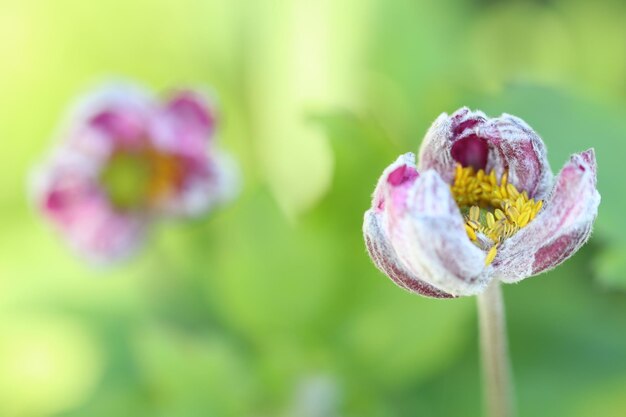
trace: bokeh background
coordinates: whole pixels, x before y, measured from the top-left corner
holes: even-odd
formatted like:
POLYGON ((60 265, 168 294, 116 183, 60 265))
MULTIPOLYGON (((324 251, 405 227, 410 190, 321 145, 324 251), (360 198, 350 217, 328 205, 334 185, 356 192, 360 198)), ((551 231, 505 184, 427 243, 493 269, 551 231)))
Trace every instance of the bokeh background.
POLYGON ((520 416, 626 417, 626 216, 624 212, 624 163, 626 156, 626 5, 620 0, 467 1, 455 0, 237 0, 0 0, 0 190, 0 416, 7 417, 230 417, 300 417, 479 416, 481 407, 475 300, 433 301, 404 293, 374 268, 365 252, 361 234, 362 218, 378 175, 398 154, 417 150, 424 132, 437 115, 465 105, 497 115, 505 111, 522 117, 544 137, 555 172, 572 153, 595 147, 599 164, 600 212, 591 242, 572 259, 553 272, 504 288, 520 416), (176 86, 204 84, 218 91, 222 116, 218 140, 238 158, 244 177, 244 190, 237 202, 201 220, 160 224, 145 247, 134 260, 117 267, 95 270, 76 258, 34 211, 27 196, 28 171, 47 153, 59 122, 76 96, 113 75, 135 79, 160 92, 176 86))

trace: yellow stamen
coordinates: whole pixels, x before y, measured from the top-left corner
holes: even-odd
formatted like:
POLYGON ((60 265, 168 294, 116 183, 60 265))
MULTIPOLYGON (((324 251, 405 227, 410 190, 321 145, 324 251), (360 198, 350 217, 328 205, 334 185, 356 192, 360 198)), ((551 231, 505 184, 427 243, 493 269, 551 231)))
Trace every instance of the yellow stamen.
POLYGON ((495 257, 497 253, 497 248, 495 245, 491 247, 487 254, 485 261, 485 265, 487 265, 491 264, 495 257))
POLYGON ((455 172, 455 178, 451 188, 455 201, 465 214, 465 229, 470 239, 481 248, 485 248, 485 241, 477 238, 479 234, 489 239, 493 244, 487 253, 486 264, 490 264, 496 256, 497 248, 502 241, 512 236, 534 219, 541 209, 544 202, 530 198, 526 190, 520 191, 512 184, 508 182, 508 172, 504 172, 498 182, 495 170, 492 170, 488 173, 481 169, 476 171, 471 167, 463 167, 458 163, 455 172))
POLYGON ((486 217, 487 224, 489 228, 493 229, 495 224, 495 220, 494 216, 491 212, 487 212, 486 217))
POLYGON ((469 211, 469 219, 475 222, 478 222, 479 220, 480 210, 478 206, 472 206, 469 211))
POLYGON ((465 224, 465 228, 468 235, 472 241, 478 240, 477 239, 476 233, 474 229, 474 228, 467 224, 465 224))

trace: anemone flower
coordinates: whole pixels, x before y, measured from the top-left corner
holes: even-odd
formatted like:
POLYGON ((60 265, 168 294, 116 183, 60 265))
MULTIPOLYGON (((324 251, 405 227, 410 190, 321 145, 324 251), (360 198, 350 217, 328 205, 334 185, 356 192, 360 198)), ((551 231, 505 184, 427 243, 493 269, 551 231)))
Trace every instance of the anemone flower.
POLYGON ((105 85, 81 100, 71 114, 57 144, 48 159, 35 170, 32 189, 37 207, 81 256, 98 264, 106 264, 118 261, 131 255, 144 239, 151 223, 160 218, 200 216, 216 205, 233 197, 237 189, 237 171, 232 160, 216 148, 214 136, 216 117, 214 106, 207 95, 198 90, 186 89, 176 91, 162 102, 140 87, 128 84, 105 85))
POLYGON ((374 192, 372 206, 365 214, 364 233, 367 249, 376 266, 402 288, 427 297, 444 298, 478 295, 484 349, 491 351, 483 354, 489 384, 491 373, 497 399, 491 398, 488 403, 492 415, 506 416, 511 404, 503 404, 506 367, 503 312, 499 283, 515 283, 555 267, 574 254, 589 238, 600 200, 596 185, 596 163, 593 149, 571 156, 555 179, 548 163, 545 146, 540 137, 521 119, 507 114, 490 119, 484 113, 462 108, 450 116, 442 113, 424 137, 417 165, 413 153, 403 154, 384 171, 374 192))

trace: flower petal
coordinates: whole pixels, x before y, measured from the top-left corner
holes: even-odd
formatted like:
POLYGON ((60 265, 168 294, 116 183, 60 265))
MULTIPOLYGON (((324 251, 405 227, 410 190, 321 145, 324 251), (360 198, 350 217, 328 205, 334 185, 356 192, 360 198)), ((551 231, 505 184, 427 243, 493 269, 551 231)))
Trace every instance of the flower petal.
POLYGON ((451 120, 447 113, 442 113, 432 124, 422 141, 419 152, 419 156, 418 171, 423 172, 431 169, 438 172, 446 181, 451 182, 454 178, 454 167, 456 163, 450 154, 451 128, 451 120))
POLYGON ((52 161, 35 173, 32 184, 35 201, 43 215, 53 223, 55 227, 78 253, 84 258, 96 264, 109 264, 123 259, 132 254, 144 236, 145 219, 130 213, 125 214, 114 211, 105 195, 99 188, 90 168, 88 159, 79 154, 71 152, 59 152, 52 161))
POLYGON ((173 215, 195 216, 201 214, 215 205, 230 200, 238 193, 240 180, 236 164, 230 156, 215 149, 211 139, 215 127, 216 117, 215 106, 208 95, 196 90, 182 90, 173 95, 161 111, 151 127, 151 140, 155 147, 163 152, 179 156, 184 162, 183 178, 175 196, 162 202, 160 209, 164 214, 173 215))
POLYGON ((472 112, 467 108, 462 108, 450 116, 444 113, 435 121, 427 133, 421 145, 419 171, 434 169, 448 182, 452 182, 454 175, 454 167, 458 162, 465 166, 469 165, 489 171, 494 168, 499 177, 508 169, 509 182, 519 189, 527 191, 530 197, 541 199, 545 197, 553 180, 544 144, 538 135, 521 119, 505 114, 497 118, 489 119, 480 111, 472 112))
POLYGON ((182 185, 175 196, 164 201, 159 209, 162 214, 177 216, 199 216, 215 206, 230 201, 235 198, 241 188, 239 170, 235 161, 230 155, 223 152, 215 151, 201 164, 196 161, 188 161, 182 185))
POLYGON ((530 198, 543 199, 549 191, 553 183, 553 175, 547 157, 547 152, 544 144, 540 137, 523 120, 504 113, 501 117, 487 120, 489 121, 476 127, 476 136, 486 139, 490 149, 487 167, 487 171, 494 169, 500 178, 506 169, 508 173, 508 181, 522 191, 527 191, 530 198))
POLYGON ((503 243, 493 263, 496 272, 504 282, 516 282, 529 276, 538 274, 553 268, 571 256, 588 240, 600 201, 600 196, 596 188, 596 164, 594 151, 591 149, 585 152, 573 155, 560 172, 552 193, 546 201, 542 212, 524 228, 503 243))
POLYGON ((139 86, 128 83, 109 83, 83 98, 79 103, 71 120, 70 144, 88 154, 107 156, 115 149, 121 147, 130 148, 143 146, 148 131, 147 129, 154 112, 154 98, 139 86))
POLYGON ((490 268, 485 268, 485 254, 469 240, 466 234, 460 212, 453 199, 449 187, 435 171, 431 170, 418 175, 415 167, 413 154, 405 154, 385 170, 374 195, 373 210, 379 217, 380 227, 387 239, 389 251, 381 243, 381 252, 393 252, 398 260, 389 261, 396 265, 402 265, 403 270, 408 271, 414 276, 443 292, 454 295, 471 295, 482 291, 490 279, 490 268))
MULTIPOLYGON (((373 196, 372 206, 376 211, 381 212, 384 210, 385 204, 385 194, 387 187, 387 182, 390 181, 394 186, 399 187, 404 184, 409 187, 418 176, 418 172, 415 167, 415 155, 412 153, 407 153, 402 155, 393 163, 384 170, 375 189, 373 196)), ((398 195, 400 188, 396 189, 396 195, 398 195)))
POLYGON ((455 296, 444 292, 436 288, 419 278, 411 271, 406 268, 399 260, 380 224, 381 215, 372 209, 367 211, 365 215, 363 231, 367 249, 370 256, 379 270, 384 273, 399 286, 409 291, 433 298, 454 298, 455 296))
POLYGON ((206 95, 198 91, 190 90, 182 90, 172 96, 166 106, 166 111, 182 125, 191 126, 192 124, 196 128, 205 130, 204 136, 208 137, 210 133, 214 130, 216 121, 216 113, 214 104, 210 102, 206 95))
POLYGON ((155 147, 165 152, 172 153, 190 158, 206 154, 208 145, 215 128, 216 118, 215 106, 206 94, 194 90, 184 90, 175 94, 159 113, 151 127, 151 133, 150 137, 155 147))

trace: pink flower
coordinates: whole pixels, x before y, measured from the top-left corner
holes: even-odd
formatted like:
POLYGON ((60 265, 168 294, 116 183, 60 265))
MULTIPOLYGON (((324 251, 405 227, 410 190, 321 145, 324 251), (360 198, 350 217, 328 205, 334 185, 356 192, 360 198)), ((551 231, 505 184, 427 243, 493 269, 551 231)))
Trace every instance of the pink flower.
POLYGON ((38 208, 84 257, 97 263, 109 263, 129 256, 143 240, 149 224, 159 217, 185 217, 203 214, 214 206, 232 197, 237 190, 236 170, 231 159, 216 149, 214 139, 215 111, 207 96, 196 90, 181 90, 171 95, 168 100, 161 102, 135 85, 116 84, 106 86, 85 98, 77 107, 62 135, 62 140, 45 163, 35 172, 33 184, 34 197, 38 208))
POLYGON ((507 114, 491 119, 482 113, 463 108, 452 115, 442 114, 428 131, 421 147, 419 165, 412 153, 403 154, 383 172, 374 193, 372 207, 365 213, 364 235, 368 251, 377 267, 401 287, 425 296, 443 298, 472 295, 482 292, 491 280, 498 279, 506 283, 513 283, 554 268, 575 253, 589 238, 600 201, 600 196, 596 188, 596 163, 593 149, 572 156, 555 179, 552 175, 543 141, 523 120, 507 114))

